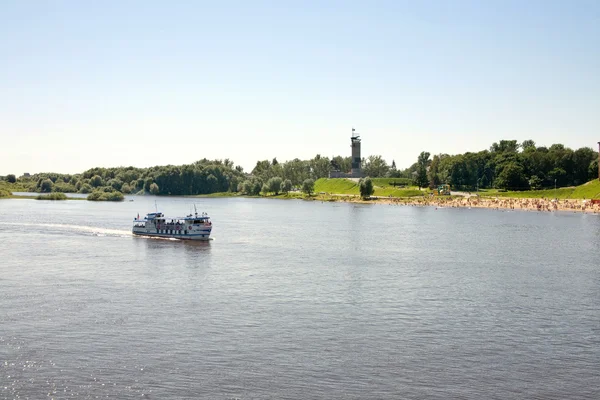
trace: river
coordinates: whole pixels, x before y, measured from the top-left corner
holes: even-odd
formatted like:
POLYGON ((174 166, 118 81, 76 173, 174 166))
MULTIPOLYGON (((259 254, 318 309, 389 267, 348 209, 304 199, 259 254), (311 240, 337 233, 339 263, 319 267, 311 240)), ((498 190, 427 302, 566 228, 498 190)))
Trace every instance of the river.
POLYGON ((214 399, 524 399, 600 399, 600 216, 587 214, 520 212, 233 198, 161 198, 132 196, 122 203, 71 201, 0 200, 0 398, 155 399, 209 398, 214 399), (213 217, 213 240, 204 244, 133 237, 130 232, 132 218, 154 210, 155 202, 168 217, 188 214, 193 203, 213 217))

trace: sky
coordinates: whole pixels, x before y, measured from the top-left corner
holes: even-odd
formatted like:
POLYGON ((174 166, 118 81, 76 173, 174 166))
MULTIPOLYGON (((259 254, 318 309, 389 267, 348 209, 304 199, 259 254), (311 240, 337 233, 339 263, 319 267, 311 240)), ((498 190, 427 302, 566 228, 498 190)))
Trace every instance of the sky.
POLYGON ((0 3, 0 175, 42 172, 77 173, 93 167, 166 165, 190 163, 200 159, 231 159, 249 172, 258 160, 276 158, 280 161, 349 154, 352 126, 361 135, 363 156, 379 155, 403 169, 413 164, 421 151, 452 154, 483 150, 500 139, 533 140, 539 145, 562 143, 572 148, 595 147, 600 138, 600 0, 406 1, 286 1, 61 1, 5 0, 0 3))

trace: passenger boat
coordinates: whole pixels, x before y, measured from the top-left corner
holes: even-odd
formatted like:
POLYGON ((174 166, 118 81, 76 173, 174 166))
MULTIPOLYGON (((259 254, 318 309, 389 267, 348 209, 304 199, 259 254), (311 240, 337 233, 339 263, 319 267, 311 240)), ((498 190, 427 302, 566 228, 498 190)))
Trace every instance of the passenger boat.
POLYGON ((191 214, 185 217, 167 218, 160 212, 149 213, 142 219, 138 216, 134 219, 133 224, 132 233, 135 235, 165 238, 172 238, 184 240, 209 240, 210 234, 212 230, 212 223, 208 215, 205 213, 198 214, 197 212, 193 215, 191 214))

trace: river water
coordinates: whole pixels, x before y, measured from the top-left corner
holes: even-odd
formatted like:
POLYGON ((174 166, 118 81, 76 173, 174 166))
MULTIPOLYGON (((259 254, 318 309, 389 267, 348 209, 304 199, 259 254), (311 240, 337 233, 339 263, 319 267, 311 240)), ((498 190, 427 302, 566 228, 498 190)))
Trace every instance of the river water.
POLYGON ((600 399, 600 216, 563 213, 512 212, 233 198, 212 199, 158 198, 158 208, 169 216, 188 215, 192 202, 212 216, 214 240, 205 244, 131 237, 132 217, 154 211, 154 197, 129 197, 127 202, 0 200, 0 398, 233 399, 534 399, 600 399))

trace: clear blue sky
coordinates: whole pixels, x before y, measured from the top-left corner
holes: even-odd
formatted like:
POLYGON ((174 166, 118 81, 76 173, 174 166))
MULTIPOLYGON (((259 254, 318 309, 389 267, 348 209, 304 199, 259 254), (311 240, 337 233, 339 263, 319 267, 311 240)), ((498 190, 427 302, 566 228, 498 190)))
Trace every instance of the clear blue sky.
POLYGON ((228 1, 18 1, 0 1, 0 174, 49 171, 72 173, 96 166, 141 166, 189 163, 201 158, 229 158, 249 171, 258 159, 306 159, 317 155, 350 155, 349 138, 353 125, 363 137, 363 155, 380 154, 390 163, 394 158, 399 168, 412 165, 420 151, 450 154, 482 150, 499 139, 532 139, 544 145, 560 142, 574 148, 593 145, 600 140, 600 1, 228 1))

